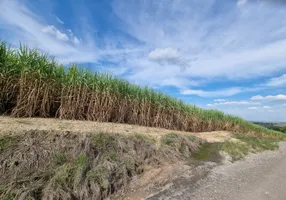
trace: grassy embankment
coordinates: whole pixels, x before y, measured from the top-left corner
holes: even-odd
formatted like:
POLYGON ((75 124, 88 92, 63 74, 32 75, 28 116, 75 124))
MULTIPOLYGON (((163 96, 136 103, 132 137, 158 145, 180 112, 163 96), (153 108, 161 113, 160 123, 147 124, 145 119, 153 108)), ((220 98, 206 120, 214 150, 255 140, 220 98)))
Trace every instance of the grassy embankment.
POLYGON ((182 135, 172 135, 172 140, 169 140, 167 135, 162 138, 160 148, 158 149, 153 138, 135 134, 130 135, 98 133, 87 134, 79 133, 48 131, 27 131, 19 134, 0 136, 0 161, 1 165, 0 176, 0 199, 3 200, 23 199, 36 200, 42 199, 46 200, 59 199, 81 199, 100 200, 107 197, 126 186, 134 176, 141 174, 145 171, 145 168, 156 167, 160 166, 165 163, 174 163, 191 159, 193 152, 197 151, 202 142, 196 138, 188 138, 182 135))
POLYGON ((219 163, 223 157, 219 153, 222 151, 228 153, 233 162, 240 159, 250 152, 257 152, 265 150, 273 150, 278 148, 278 139, 268 138, 259 138, 252 136, 245 136, 237 135, 238 141, 228 141, 224 143, 216 143, 208 144, 194 136, 178 134, 166 134, 161 138, 159 147, 157 142, 154 138, 137 134, 132 134, 128 135, 107 133, 93 133, 87 134, 74 132, 52 131, 39 131, 35 130, 31 131, 20 132, 16 134, 0 136, 0 161, 1 165, 0 176, 0 200, 7 200, 22 199, 37 200, 42 199, 46 200, 59 199, 88 199, 98 200, 106 198, 120 190, 125 188, 133 177, 144 173, 146 169, 155 168, 168 164, 181 163, 183 162, 191 165, 198 160, 205 160, 219 163))
POLYGON ((222 130, 247 133, 254 135, 281 138, 285 136, 281 133, 276 131, 271 131, 265 128, 246 121, 238 117, 226 115, 222 112, 214 110, 204 110, 195 106, 186 104, 176 99, 153 90, 147 87, 143 88, 120 79, 111 76, 107 74, 93 73, 83 69, 79 69, 76 65, 72 65, 67 69, 48 56, 40 53, 34 49, 29 49, 23 46, 18 50, 11 49, 3 41, 0 45, 0 114, 10 115, 14 117, 50 117, 64 119, 91 120, 91 121, 125 123, 153 127, 159 127, 169 129, 196 132, 222 130))

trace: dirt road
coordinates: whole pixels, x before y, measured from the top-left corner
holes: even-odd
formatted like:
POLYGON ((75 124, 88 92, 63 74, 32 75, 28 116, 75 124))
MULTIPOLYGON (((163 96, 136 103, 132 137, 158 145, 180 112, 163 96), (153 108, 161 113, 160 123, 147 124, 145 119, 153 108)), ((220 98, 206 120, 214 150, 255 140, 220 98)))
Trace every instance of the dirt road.
POLYGON ((168 199, 179 199, 206 200, 286 200, 286 143, 284 142, 280 144, 280 148, 278 151, 270 152, 265 152, 247 157, 246 159, 235 163, 221 166, 214 168, 212 172, 205 178, 199 181, 195 186, 186 184, 184 187, 178 188, 171 188, 164 192, 157 199, 167 200, 168 199))

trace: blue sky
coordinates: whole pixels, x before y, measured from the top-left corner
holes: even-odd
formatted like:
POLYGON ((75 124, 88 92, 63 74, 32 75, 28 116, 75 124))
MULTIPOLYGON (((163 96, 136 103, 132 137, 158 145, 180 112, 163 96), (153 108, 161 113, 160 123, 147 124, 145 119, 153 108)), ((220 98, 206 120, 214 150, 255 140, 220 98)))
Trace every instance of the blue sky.
POLYGON ((286 121, 286 4, 263 0, 125 0, 0 0, 0 37, 14 47, 18 47, 20 41, 55 56, 60 63, 67 64, 75 62, 83 64, 92 70, 106 71, 137 84, 149 86, 182 99, 187 103, 192 103, 207 109, 217 109, 252 120, 271 121, 286 121))

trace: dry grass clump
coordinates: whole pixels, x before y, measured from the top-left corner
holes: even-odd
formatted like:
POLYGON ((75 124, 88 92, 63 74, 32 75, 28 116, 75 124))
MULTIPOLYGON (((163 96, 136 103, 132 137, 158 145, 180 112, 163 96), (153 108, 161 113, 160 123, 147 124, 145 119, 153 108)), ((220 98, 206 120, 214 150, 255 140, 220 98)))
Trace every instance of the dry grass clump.
POLYGON ((87 135, 67 132, 30 131, 17 135, 0 137, 0 199, 12 200, 13 199, 42 199, 46 200, 75 199, 89 199, 95 200, 105 198, 119 190, 125 187, 134 176, 142 173, 146 165, 157 166, 165 162, 173 162, 190 158, 191 154, 199 147, 200 141, 196 139, 190 140, 183 136, 179 136, 173 141, 178 145, 167 152, 163 142, 161 148, 157 150, 155 142, 152 138, 140 135, 135 135, 125 136, 117 134, 110 134, 100 133, 87 135), (180 150, 182 148, 186 149, 184 151, 180 150))
POLYGON ((179 159, 182 155, 187 158, 191 157, 193 153, 197 151, 201 146, 204 142, 202 140, 198 140, 197 137, 196 137, 189 135, 186 136, 182 135, 176 134, 170 133, 172 134, 167 134, 163 137, 162 137, 161 141, 162 147, 161 145, 162 153, 164 153, 164 157, 168 158, 168 160, 173 160, 171 159, 177 158, 179 159))
POLYGON ((21 46, 19 50, 10 49, 3 41, 0 45, 0 114, 7 114, 16 117, 54 117, 64 119, 71 119, 134 124, 152 127, 158 127, 175 130, 197 132, 223 130, 238 132, 246 132, 256 134, 272 135, 274 137, 285 137, 281 133, 269 130, 236 117, 214 110, 204 110, 195 106, 186 104, 176 99, 146 87, 142 88, 126 81, 115 78, 107 74, 93 73, 73 65, 67 68, 62 65, 58 65, 56 61, 44 54, 39 53, 36 49, 31 49, 21 46))

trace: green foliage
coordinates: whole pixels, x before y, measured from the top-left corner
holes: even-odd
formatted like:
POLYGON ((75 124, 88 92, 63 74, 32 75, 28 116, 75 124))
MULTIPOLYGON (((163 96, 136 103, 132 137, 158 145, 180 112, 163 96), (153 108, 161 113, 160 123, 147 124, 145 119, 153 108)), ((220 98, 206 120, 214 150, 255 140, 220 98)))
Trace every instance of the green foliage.
POLYGON ((279 141, 278 139, 270 138, 261 138, 252 136, 240 135, 236 137, 246 144, 249 148, 251 150, 255 152, 265 150, 274 150, 278 148, 279 147, 278 143, 279 141))
POLYGON ((285 123, 275 123, 259 122, 252 122, 255 124, 268 128, 268 129, 281 132, 286 133, 286 128, 285 123))
POLYGON ((93 140, 97 148, 104 150, 110 150, 110 148, 114 148, 115 147, 114 144, 117 140, 115 135, 108 134, 104 133, 100 133, 96 134, 92 134, 93 140))
POLYGON ((12 147, 16 145, 18 141, 16 137, 7 135, 3 135, 5 136, 0 136, 0 152, 4 151, 4 150, 12 147))
POLYGON ((134 139, 136 139, 141 142, 142 141, 147 141, 153 144, 157 143, 156 142, 156 139, 153 137, 147 135, 137 134, 132 135, 134 136, 134 139))
POLYGON ((228 141, 224 143, 223 144, 220 150, 225 152, 229 154, 231 157, 233 162, 234 161, 239 160, 244 157, 249 153, 249 147, 244 143, 237 141, 228 141))
POLYGON ((87 173, 87 179, 95 182, 99 184, 102 188, 107 189, 107 188, 109 184, 108 178, 107 177, 109 176, 109 172, 110 173, 108 169, 102 166, 99 166, 91 170, 87 173))
POLYGON ((53 178, 53 186, 54 188, 63 187, 68 187, 72 182, 73 177, 74 179, 73 170, 73 166, 72 168, 71 164, 65 164, 59 167, 55 170, 55 174, 53 178))
POLYGON ((53 155, 53 159, 56 164, 62 164, 67 161, 67 158, 65 154, 57 153, 53 155))
POLYGON ((250 152, 255 153, 266 150, 274 150, 278 148, 278 143, 279 139, 269 138, 261 138, 253 136, 239 135, 235 135, 238 140, 239 141, 232 141, 232 140, 221 143, 207 143, 201 146, 201 147, 198 151, 193 154, 193 157, 198 160, 220 162, 221 158, 220 151, 226 152, 232 159, 232 161, 235 161, 240 159, 244 157, 250 152))
POLYGON ((201 146, 201 147, 197 152, 193 153, 193 157, 198 160, 204 161, 208 161, 219 162, 221 158, 220 159, 219 153, 220 149, 221 149, 223 144, 221 143, 205 143, 205 144, 201 146))
POLYGON ((192 135, 186 135, 186 136, 190 141, 194 141, 198 138, 192 135))
POLYGON ((15 194, 6 194, 8 195, 4 195, 0 200, 13 200, 15 196, 15 194))
POLYGON ((172 134, 167 134, 163 137, 162 138, 162 142, 161 140, 162 144, 170 146, 175 143, 178 138, 179 137, 175 134, 171 133, 172 134))
POLYGON ((86 169, 88 164, 88 159, 86 155, 85 154, 81 154, 77 157, 76 162, 76 166, 79 168, 86 169))
POLYGON ((88 159, 86 155, 87 154, 81 153, 76 159, 76 165, 74 171, 75 169, 74 174, 74 185, 75 187, 79 185, 83 178, 85 174, 87 169, 88 169, 88 159))

